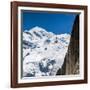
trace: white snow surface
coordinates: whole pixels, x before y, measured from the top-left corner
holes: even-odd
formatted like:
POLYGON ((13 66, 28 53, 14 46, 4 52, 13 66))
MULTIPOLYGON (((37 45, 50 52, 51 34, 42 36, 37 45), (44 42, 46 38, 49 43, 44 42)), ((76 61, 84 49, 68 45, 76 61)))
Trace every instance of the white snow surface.
POLYGON ((63 34, 59 34, 57 35, 51 32, 48 32, 44 29, 40 27, 37 26, 29 30, 25 30, 23 33, 23 75, 24 77, 28 77, 35 76, 35 77, 40 76, 45 76, 56 75, 57 70, 62 67, 63 63, 64 63, 64 59, 68 49, 68 47, 70 40, 70 34, 65 33, 63 34), (54 61, 54 63, 53 64, 50 62, 54 61), (42 68, 40 68, 40 65, 42 65, 42 68))

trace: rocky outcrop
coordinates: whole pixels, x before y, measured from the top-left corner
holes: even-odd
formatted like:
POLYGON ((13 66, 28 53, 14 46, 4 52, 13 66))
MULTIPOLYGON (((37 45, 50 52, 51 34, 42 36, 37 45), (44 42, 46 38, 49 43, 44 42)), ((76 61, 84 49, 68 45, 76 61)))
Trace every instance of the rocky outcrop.
POLYGON ((64 63, 61 69, 58 70, 56 75, 66 75, 79 74, 79 15, 77 15, 75 21, 74 20, 73 30, 72 30, 70 42, 67 53, 65 57, 64 63))

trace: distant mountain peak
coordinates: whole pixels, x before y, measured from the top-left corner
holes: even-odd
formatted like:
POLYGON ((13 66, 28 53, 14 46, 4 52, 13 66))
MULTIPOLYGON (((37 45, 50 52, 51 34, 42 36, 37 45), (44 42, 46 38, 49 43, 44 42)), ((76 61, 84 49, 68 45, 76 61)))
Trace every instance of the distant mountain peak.
POLYGON ((37 32, 42 31, 46 32, 46 30, 44 28, 37 26, 34 27, 29 30, 29 32, 37 32))

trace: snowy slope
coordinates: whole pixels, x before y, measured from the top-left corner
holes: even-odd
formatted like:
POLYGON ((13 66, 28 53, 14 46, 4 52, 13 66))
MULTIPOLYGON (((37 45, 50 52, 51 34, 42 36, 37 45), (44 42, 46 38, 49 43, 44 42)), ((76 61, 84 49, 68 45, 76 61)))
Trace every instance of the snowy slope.
POLYGON ((44 29, 40 27, 37 26, 31 29, 32 30, 27 30, 23 32, 23 75, 24 77, 39 76, 43 76, 56 75, 57 70, 62 67, 62 65, 64 61, 65 56, 67 51, 70 40, 70 35, 65 33, 66 34, 55 35, 54 33, 50 32, 48 32, 44 29))

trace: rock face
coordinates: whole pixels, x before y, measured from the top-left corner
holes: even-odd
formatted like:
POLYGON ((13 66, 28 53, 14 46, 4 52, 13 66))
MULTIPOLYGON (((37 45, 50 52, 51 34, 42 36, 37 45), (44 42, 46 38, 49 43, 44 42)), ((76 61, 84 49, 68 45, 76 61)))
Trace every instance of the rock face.
POLYGON ((73 28, 71 35, 70 43, 68 49, 68 51, 65 57, 64 63, 61 69, 58 70, 56 75, 68 75, 79 74, 79 15, 77 15, 74 23, 73 28))

